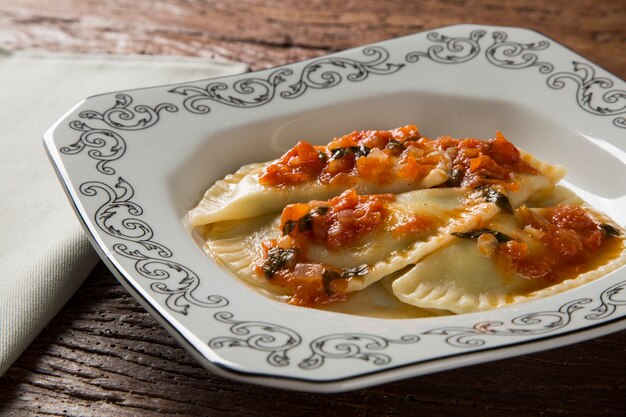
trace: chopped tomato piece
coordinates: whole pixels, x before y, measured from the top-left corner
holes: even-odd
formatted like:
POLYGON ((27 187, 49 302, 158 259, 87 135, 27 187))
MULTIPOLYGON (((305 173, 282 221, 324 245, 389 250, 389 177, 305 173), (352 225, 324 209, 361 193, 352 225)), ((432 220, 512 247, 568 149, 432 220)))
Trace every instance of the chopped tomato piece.
POLYGON ((600 225, 593 220, 580 206, 568 205, 561 205, 548 209, 544 209, 540 214, 523 206, 516 211, 524 229, 542 245, 531 252, 525 243, 513 240, 500 245, 499 250, 511 268, 521 275, 529 279, 542 278, 553 281, 563 279, 570 274, 576 274, 585 269, 585 265, 591 264, 598 253, 600 248, 607 245, 611 246, 614 242, 602 233, 600 225))
POLYGON ((496 132, 496 138, 492 139, 489 144, 491 154, 496 161, 501 164, 507 165, 511 165, 517 163, 521 161, 520 154, 519 150, 511 143, 505 139, 501 132, 496 132))
POLYGON ((321 172, 324 166, 323 158, 320 155, 321 150, 317 149, 310 144, 306 142, 301 141, 278 160, 265 168, 259 178, 259 183, 263 185, 286 185, 304 182, 316 179, 321 172))
POLYGON ((393 164, 392 158, 384 152, 377 148, 374 148, 367 156, 357 159, 356 166, 360 177, 368 181, 376 183, 382 183, 389 182, 390 171, 393 164))

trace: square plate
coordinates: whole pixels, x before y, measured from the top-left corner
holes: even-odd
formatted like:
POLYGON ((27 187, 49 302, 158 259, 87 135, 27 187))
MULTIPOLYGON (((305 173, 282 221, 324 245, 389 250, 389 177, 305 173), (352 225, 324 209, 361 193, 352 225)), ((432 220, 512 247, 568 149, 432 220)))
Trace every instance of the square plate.
POLYGON ((268 300, 214 264, 194 241, 181 219, 212 183, 243 165, 275 158, 303 137, 319 144, 351 130, 386 129, 415 122, 427 136, 491 137, 498 129, 520 147, 545 160, 570 168, 564 184, 623 226, 626 221, 626 83, 540 33, 519 28, 456 25, 357 48, 324 57, 252 73, 180 84, 104 94, 84 99, 45 133, 45 144, 70 199, 100 256, 127 289, 209 370, 234 379, 290 389, 325 392, 349 390, 451 368, 538 351, 588 339, 626 328, 626 268, 620 269, 586 285, 536 301, 485 312, 429 318, 395 320, 360 317, 296 307, 268 300))

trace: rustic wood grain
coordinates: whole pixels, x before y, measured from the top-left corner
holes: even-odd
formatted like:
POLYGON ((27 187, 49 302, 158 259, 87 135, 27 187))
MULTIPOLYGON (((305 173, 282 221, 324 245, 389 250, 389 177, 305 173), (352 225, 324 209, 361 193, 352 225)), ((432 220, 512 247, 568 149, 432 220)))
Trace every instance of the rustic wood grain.
POLYGON ((626 67, 626 33, 624 29, 625 5, 623 0, 603 2, 588 0, 523 0, 444 1, 372 0, 353 1, 323 0, 301 2, 270 0, 209 1, 175 0, 157 2, 145 0, 112 0, 105 2, 98 0, 57 0, 53 2, 42 0, 25 0, 10 2, 0 3, 0 40, 4 47, 19 49, 32 48, 63 51, 195 55, 225 58, 249 63, 254 68, 267 67, 445 25, 459 23, 473 23, 520 26, 538 30, 556 39, 615 73, 623 72, 626 67))
MULTIPOLYGON (((626 415, 626 362, 622 358, 626 343, 626 331, 556 350, 454 370, 348 393, 325 395, 296 393, 229 381, 205 372, 114 279, 101 263, 72 299, 0 381, 0 416, 205 416, 265 416, 310 415, 405 416, 410 415, 561 416, 626 415)), ((185 55, 213 57, 245 62, 257 69, 291 62, 346 48, 459 22, 522 26, 541 31, 623 78, 626 74, 626 1, 596 2, 592 0, 563 1, 527 0, 439 1, 321 0, 304 2, 267 0, 215 1, 179 0, 162 1, 98 0, 0 0, 0 45, 5 48, 59 51, 185 55)))
POLYGON ((216 415, 285 416, 293 415, 318 416, 321 410, 329 417, 352 415, 367 416, 411 416, 419 410, 420 415, 448 415, 447 410, 455 415, 566 416, 621 415, 626 405, 626 366, 621 358, 626 342, 626 331, 599 339, 551 351, 444 372, 348 393, 321 395, 290 392, 230 381, 207 373, 157 324, 111 276, 101 263, 72 300, 0 381, 0 415, 15 416, 29 415, 178 416, 216 415))

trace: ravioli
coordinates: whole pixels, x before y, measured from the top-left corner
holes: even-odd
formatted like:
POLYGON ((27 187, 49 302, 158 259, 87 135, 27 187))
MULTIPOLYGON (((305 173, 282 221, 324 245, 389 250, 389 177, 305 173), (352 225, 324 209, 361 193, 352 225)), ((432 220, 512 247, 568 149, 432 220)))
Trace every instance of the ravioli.
POLYGON ((347 293, 363 289, 387 275, 418 262, 422 257, 453 239, 452 233, 469 230, 486 221, 500 210, 496 203, 485 201, 482 193, 460 188, 437 188, 394 195, 389 194, 358 196, 354 190, 349 190, 328 201, 315 201, 287 206, 281 216, 263 216, 247 221, 233 221, 216 223, 205 233, 206 249, 231 271, 248 283, 263 289, 289 295, 292 303, 304 305, 321 304, 342 298, 347 293))
POLYGON ((456 235, 454 240, 430 254, 414 267, 396 279, 389 279, 386 284, 397 298, 406 303, 419 307, 448 310, 458 314, 491 309, 543 297, 582 285, 626 264, 626 254, 621 236, 623 232, 608 220, 585 205, 575 196, 559 190, 560 197, 569 203, 545 207, 531 208, 523 205, 512 213, 499 213, 478 229, 456 235))
POLYGON ((207 191, 197 207, 189 212, 188 221, 193 227, 221 221, 251 218, 280 211, 288 204, 328 199, 340 194, 347 189, 353 189, 360 194, 401 193, 413 190, 437 187, 452 187, 473 188, 484 186, 516 191, 515 205, 529 197, 529 191, 554 185, 564 174, 564 168, 544 163, 516 148, 498 133, 495 138, 487 142, 474 139, 463 140, 441 137, 433 140, 421 136, 415 126, 409 125, 398 129, 354 132, 333 140, 326 146, 314 146, 305 142, 300 142, 276 161, 247 165, 219 181, 207 191), (530 188, 519 189, 517 183, 522 179, 535 182, 530 188))
POLYGON ((356 132, 334 139, 326 146, 314 146, 306 142, 300 142, 276 161, 247 165, 217 183, 207 191, 197 207, 190 211, 188 216, 190 225, 195 226, 222 221, 250 218, 280 211, 289 204, 314 200, 324 200, 340 194, 347 189, 354 189, 361 194, 399 193, 417 189, 429 188, 446 183, 451 171, 451 161, 446 151, 435 146, 428 140, 421 140, 417 127, 411 125, 391 130, 372 130, 356 132))
POLYGON ((381 311, 383 304, 399 311, 398 316, 407 317, 486 310, 541 297, 578 286, 625 264, 621 229, 585 205, 577 196, 556 184, 564 177, 566 168, 539 160, 508 142, 500 132, 490 140, 456 139, 446 136, 432 139, 422 136, 413 124, 396 129, 359 131, 336 138, 324 147, 301 142, 275 161, 247 165, 214 184, 187 217, 188 223, 203 233, 205 252, 235 275, 262 292, 292 304, 341 311, 364 311, 364 299, 376 300, 376 317, 394 317, 381 311), (381 284, 397 302, 379 296, 381 284), (332 307, 353 299, 343 307, 332 307))
POLYGON ((235 173, 218 182, 207 191, 197 207, 189 213, 189 220, 192 227, 222 221, 252 218, 266 214, 280 212, 286 205, 294 203, 328 199, 339 194, 347 189, 356 189, 360 194, 398 193, 415 189, 430 188, 444 183, 448 178, 447 169, 442 161, 442 167, 433 169, 430 173, 420 179, 398 182, 391 184, 382 184, 361 180, 353 180, 349 183, 340 183, 326 184, 315 181, 311 181, 301 184, 278 187, 268 187, 259 183, 259 177, 271 163, 252 164, 243 167, 235 173))

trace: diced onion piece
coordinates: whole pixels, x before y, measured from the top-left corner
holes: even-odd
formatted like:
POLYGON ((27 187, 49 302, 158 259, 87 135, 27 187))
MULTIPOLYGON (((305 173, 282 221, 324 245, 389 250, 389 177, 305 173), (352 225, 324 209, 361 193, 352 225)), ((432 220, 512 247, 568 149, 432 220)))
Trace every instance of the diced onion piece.
POLYGON ((294 269, 294 277, 298 279, 315 280, 321 280, 324 268, 321 264, 309 263, 297 263, 294 269))
POLYGON ((492 255, 496 250, 498 246, 498 242, 496 237, 490 233, 482 233, 477 239, 478 248, 483 255, 488 257, 492 255))
POLYGON ((523 230, 530 236, 536 239, 541 240, 545 234, 545 232, 539 229, 533 227, 529 225, 526 225, 523 230))

